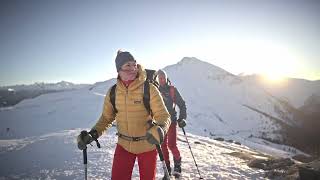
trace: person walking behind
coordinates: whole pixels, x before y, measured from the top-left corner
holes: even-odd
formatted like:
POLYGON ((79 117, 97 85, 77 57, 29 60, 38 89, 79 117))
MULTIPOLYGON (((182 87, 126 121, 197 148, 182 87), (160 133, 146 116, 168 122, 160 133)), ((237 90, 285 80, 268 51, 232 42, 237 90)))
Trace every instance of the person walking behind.
POLYGON ((170 161, 169 154, 169 149, 173 155, 174 167, 172 175, 178 178, 181 174, 181 157, 180 152, 177 146, 177 123, 180 128, 184 128, 186 125, 186 120, 187 116, 186 109, 186 105, 184 100, 180 94, 176 87, 172 86, 169 82, 166 72, 163 70, 158 70, 157 74, 159 83, 160 85, 159 89, 161 93, 167 109, 171 116, 171 124, 168 132, 165 136, 164 141, 161 146, 162 148, 164 157, 169 173, 171 173, 170 161), (177 113, 175 109, 176 105, 179 107, 179 118, 177 118, 177 113))

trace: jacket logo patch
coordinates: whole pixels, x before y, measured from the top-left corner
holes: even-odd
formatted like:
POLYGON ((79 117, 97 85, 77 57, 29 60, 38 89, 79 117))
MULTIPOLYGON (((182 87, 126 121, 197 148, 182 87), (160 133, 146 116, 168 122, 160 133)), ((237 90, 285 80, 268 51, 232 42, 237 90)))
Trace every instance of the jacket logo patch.
POLYGON ((141 104, 142 103, 141 100, 134 100, 134 104, 141 104))

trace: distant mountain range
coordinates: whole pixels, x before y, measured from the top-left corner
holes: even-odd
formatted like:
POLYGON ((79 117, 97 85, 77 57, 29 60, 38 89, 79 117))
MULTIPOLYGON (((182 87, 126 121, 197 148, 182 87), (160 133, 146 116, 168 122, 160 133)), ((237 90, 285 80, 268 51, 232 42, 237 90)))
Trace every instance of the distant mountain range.
POLYGON ((312 81, 303 79, 289 78, 283 80, 279 83, 271 83, 266 81, 262 76, 256 75, 248 75, 246 76, 240 76, 243 80, 248 81, 254 84, 258 85, 262 87, 269 93, 283 100, 287 101, 292 105, 297 108, 302 107, 307 99, 311 96, 314 95, 320 95, 320 80, 312 81))
POLYGON ((74 84, 70 82, 62 81, 61 82, 55 83, 36 83, 29 85, 22 85, 6 86, 0 87, 0 107, 3 107, 12 106, 16 104, 25 99, 32 98, 34 98, 42 94, 64 91, 69 90, 73 90, 81 88, 88 86, 89 85, 83 84, 74 84))

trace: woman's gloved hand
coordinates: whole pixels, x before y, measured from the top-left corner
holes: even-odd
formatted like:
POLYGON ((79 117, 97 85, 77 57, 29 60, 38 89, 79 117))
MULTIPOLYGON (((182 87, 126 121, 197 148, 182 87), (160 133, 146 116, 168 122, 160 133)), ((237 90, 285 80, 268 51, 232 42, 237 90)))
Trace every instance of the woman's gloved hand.
POLYGON ((148 123, 150 127, 147 132, 146 134, 147 140, 150 144, 161 144, 163 142, 164 138, 164 132, 162 128, 158 125, 153 122, 152 120, 149 120, 148 123))
POLYGON ((77 144, 79 149, 81 150, 85 149, 87 144, 89 144, 94 140, 90 134, 87 131, 83 130, 85 131, 81 131, 80 135, 77 138, 77 144))
POLYGON ((178 121, 177 119, 178 125, 180 128, 184 128, 186 125, 186 120, 184 119, 178 119, 178 121))

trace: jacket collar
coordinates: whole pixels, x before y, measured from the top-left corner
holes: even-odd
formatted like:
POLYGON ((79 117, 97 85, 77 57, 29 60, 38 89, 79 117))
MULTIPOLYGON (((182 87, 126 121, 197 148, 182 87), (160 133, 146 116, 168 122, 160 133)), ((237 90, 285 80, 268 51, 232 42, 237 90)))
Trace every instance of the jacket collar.
POLYGON ((126 90, 134 90, 141 86, 140 85, 144 83, 146 79, 146 72, 144 68, 139 64, 137 65, 138 69, 138 77, 131 83, 130 84, 128 88, 126 88, 124 84, 121 81, 118 75, 117 83, 117 86, 121 88, 120 89, 125 91, 126 90))

